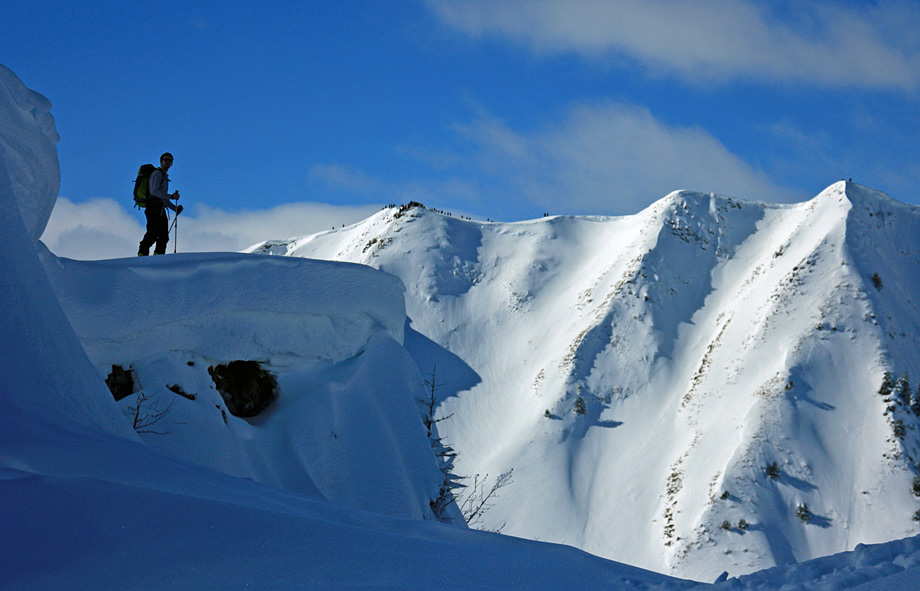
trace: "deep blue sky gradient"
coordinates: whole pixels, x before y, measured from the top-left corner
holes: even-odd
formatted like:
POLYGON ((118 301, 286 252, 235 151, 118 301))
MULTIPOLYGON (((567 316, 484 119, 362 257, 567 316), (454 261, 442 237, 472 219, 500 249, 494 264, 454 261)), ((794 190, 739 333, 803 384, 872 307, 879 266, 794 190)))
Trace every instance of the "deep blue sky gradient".
MULTIPOLYGON (((420 201, 430 206, 511 221, 550 213, 632 214, 676 188, 727 193, 743 198, 785 201, 810 198, 832 182, 849 176, 905 202, 920 203, 920 104, 916 79, 900 88, 876 84, 838 84, 761 76, 757 71, 695 78, 652 65, 628 51, 610 50, 594 55, 573 49, 546 50, 499 31, 470 33, 449 22, 439 11, 439 1, 280 1, 255 5, 237 0, 195 3, 164 1, 153 4, 130 0, 85 2, 44 1, 7 3, 0 26, 0 61, 51 101, 60 136, 61 195, 79 203, 99 196, 127 200, 137 166, 168 150, 177 156, 171 175, 191 213, 198 203, 231 211, 307 201, 346 205, 420 201), (745 193, 745 185, 694 153, 639 164, 643 179, 666 170, 661 185, 601 174, 591 195, 570 182, 598 172, 597 168, 570 171, 555 158, 566 149, 581 157, 576 139, 569 142, 573 109, 588 106, 609 117, 610 105, 626 106, 630 118, 644 113, 675 135, 695 131, 720 145, 760 182, 745 193), (704 174, 681 174, 681 165, 704 174)), ((792 3, 754 3, 793 23, 801 19, 792 3)), ((610 158, 622 160, 625 143, 641 144, 642 137, 609 137, 610 158)), ((918 39, 901 39, 894 48, 917 62, 918 39)), ((827 2, 826 10, 845 9, 858 15, 869 2, 827 2)), ((897 10, 920 14, 920 3, 898 3, 897 10)), ((712 32, 688 22, 702 40, 712 32)), ((745 0, 714 0, 747 6, 745 0)), ((588 147, 583 157, 602 156, 588 147)))

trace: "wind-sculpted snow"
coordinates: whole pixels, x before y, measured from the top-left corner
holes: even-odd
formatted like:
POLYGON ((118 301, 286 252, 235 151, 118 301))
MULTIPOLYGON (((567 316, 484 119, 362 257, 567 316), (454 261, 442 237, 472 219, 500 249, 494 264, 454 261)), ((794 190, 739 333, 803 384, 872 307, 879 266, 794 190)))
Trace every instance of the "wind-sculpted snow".
POLYGON ((54 143, 57 137, 47 100, 25 87, 12 72, 0 65, 0 246, 0 361, 0 400, 5 412, 35 412, 67 415, 71 421, 127 437, 134 436, 123 420, 101 378, 88 360, 51 289, 34 249, 57 195, 59 172, 54 143))
POLYGON ((27 88, 12 71, 0 64, 0 195, 3 199, 2 207, 17 207, 28 234, 34 240, 38 240, 43 232, 55 203, 60 183, 60 174, 55 145, 59 139, 50 110, 52 105, 45 97, 27 88))
POLYGON ((514 468, 513 483, 502 489, 483 525, 525 537, 567 543, 610 558, 677 575, 710 580, 724 570, 738 574, 851 549, 857 544, 895 539, 919 531, 913 516, 920 506, 911 489, 920 453, 917 416, 910 408, 913 391, 900 399, 878 394, 885 370, 895 377, 920 372, 918 310, 911 297, 919 286, 913 269, 920 258, 917 209, 860 186, 841 181, 805 204, 773 205, 689 192, 673 193, 635 216, 615 218, 558 217, 511 224, 463 221, 419 208, 386 210, 354 227, 252 247, 251 251, 362 262, 400 276, 407 287, 407 310, 414 330, 453 353, 479 380, 456 379, 440 366, 442 433, 459 452, 458 473, 495 476, 514 468))
POLYGON ((382 331, 401 344, 405 320, 403 286, 397 278, 358 265, 285 260, 274 257, 256 258, 232 253, 200 254, 90 262, 60 259, 45 250, 43 261, 72 323, 96 365, 119 363, 141 356, 164 343, 216 359, 230 359, 241 356, 278 362, 327 360, 337 362, 358 354, 373 333, 382 331))
POLYGON ((101 376, 117 365, 131 373, 135 392, 119 403, 124 411, 146 423, 168 408, 160 421, 140 431, 146 442, 164 452, 223 472, 373 511, 412 518, 430 517, 429 501, 436 495, 440 478, 414 403, 422 394, 422 378, 401 345, 405 321, 403 286, 397 278, 361 265, 232 254, 197 254, 88 262, 57 258, 45 249, 43 256, 45 268, 70 322, 101 376), (257 360, 278 379, 279 399, 250 422, 231 415, 210 374, 209 367, 237 360, 257 360))

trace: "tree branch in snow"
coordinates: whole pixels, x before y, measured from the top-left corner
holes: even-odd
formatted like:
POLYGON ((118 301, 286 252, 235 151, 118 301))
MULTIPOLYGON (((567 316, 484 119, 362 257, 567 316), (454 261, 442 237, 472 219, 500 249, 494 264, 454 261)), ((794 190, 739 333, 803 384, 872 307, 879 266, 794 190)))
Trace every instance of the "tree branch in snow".
POLYGON ((428 437, 432 439, 433 426, 452 417, 452 414, 436 419, 434 417, 437 403, 436 398, 436 389, 445 384, 441 383, 437 383, 436 374, 436 364, 434 364, 430 379, 425 379, 424 383, 427 389, 427 396, 423 399, 418 399, 418 402, 423 406, 422 418, 427 430, 428 437))
POLYGON ((436 396, 436 389, 444 384, 436 382, 436 363, 432 371, 430 380, 423 380, 427 390, 427 397, 418 399, 421 409, 421 416, 427 431, 428 439, 441 471, 444 477, 440 485, 437 497, 430 501, 430 506, 435 517, 440 521, 451 522, 448 507, 456 502, 455 490, 464 487, 459 482, 460 478, 453 473, 453 464, 457 454, 450 445, 444 443, 442 439, 435 432, 435 425, 440 422, 451 418, 452 414, 435 420, 436 396))
POLYGON ((140 434, 152 434, 165 435, 169 431, 162 431, 152 428, 155 425, 168 415, 174 403, 173 400, 163 406, 158 396, 151 397, 141 390, 137 395, 135 400, 135 404, 126 408, 124 412, 128 417, 132 419, 132 425, 135 431, 140 434))
MULTIPOLYGON (((477 473, 473 479, 473 484, 468 495, 459 504, 468 526, 473 527, 483 522, 483 517, 493 506, 493 501, 498 495, 498 491, 512 482, 513 468, 498 476, 490 488, 486 489, 486 483, 488 479, 488 474, 481 477, 477 473)), ((504 527, 504 523, 492 531, 499 533, 504 527)))

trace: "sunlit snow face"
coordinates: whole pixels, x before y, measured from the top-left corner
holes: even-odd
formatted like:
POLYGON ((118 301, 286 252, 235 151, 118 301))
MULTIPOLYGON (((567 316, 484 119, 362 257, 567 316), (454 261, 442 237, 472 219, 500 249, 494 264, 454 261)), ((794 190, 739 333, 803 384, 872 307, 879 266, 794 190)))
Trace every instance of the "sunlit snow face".
POLYGON ((33 238, 37 239, 41 236, 55 203, 60 184, 60 169, 55 146, 59 138, 50 110, 52 105, 45 97, 27 88, 15 74, 0 64, 0 207, 9 207, 14 200, 21 214, 27 230, 33 238))

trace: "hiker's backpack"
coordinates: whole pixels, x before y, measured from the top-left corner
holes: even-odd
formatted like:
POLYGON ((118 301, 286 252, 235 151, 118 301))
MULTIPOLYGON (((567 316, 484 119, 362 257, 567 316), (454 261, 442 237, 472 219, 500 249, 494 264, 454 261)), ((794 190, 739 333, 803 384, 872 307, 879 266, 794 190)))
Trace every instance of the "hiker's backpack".
POLYGON ((149 194, 148 188, 149 178, 152 173, 157 168, 152 164, 144 164, 139 167, 138 175, 135 182, 134 193, 133 191, 135 205, 142 209, 146 207, 147 198, 149 194))

